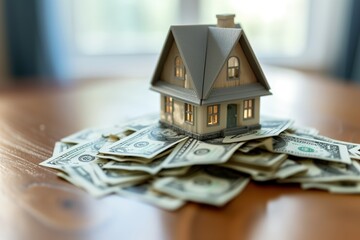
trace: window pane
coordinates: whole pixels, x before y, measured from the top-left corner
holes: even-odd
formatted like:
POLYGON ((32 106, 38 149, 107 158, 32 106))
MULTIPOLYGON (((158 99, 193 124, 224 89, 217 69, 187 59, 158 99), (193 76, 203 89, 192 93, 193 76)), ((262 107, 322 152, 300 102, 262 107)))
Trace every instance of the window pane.
POLYGON ((76 0, 74 3, 74 27, 75 39, 78 49, 82 53, 91 55, 98 54, 156 53, 160 51, 170 25, 178 22, 179 6, 180 0, 169 0, 165 1, 157 0, 120 0, 76 0))
POLYGON ((293 56, 301 53, 305 47, 307 41, 309 0, 274 0, 270 1, 256 0, 224 0, 220 1, 212 0, 200 0, 200 17, 201 23, 216 23, 215 15, 219 13, 236 13, 236 21, 240 21, 254 49, 260 56, 265 57, 293 56))

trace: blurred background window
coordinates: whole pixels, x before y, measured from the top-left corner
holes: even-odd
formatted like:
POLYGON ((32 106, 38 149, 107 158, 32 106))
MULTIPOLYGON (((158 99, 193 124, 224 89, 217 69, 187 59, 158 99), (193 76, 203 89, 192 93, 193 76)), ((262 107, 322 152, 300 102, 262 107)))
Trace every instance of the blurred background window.
MULTIPOLYGON (((356 9, 360 9, 359 3, 355 0, 274 0, 270 1, 258 0, 136 0, 26 0, 4 0, 6 4, 8 35, 13 36, 14 29, 26 26, 29 21, 16 25, 16 20, 21 14, 19 2, 26 2, 36 19, 33 25, 37 26, 33 32, 41 39, 33 39, 43 44, 40 48, 50 64, 55 71, 51 71, 62 78, 79 79, 83 78, 131 76, 149 77, 152 73, 170 25, 179 24, 216 24, 215 15, 221 13, 236 13, 235 21, 240 22, 246 33, 255 52, 262 63, 272 64, 300 69, 325 73, 336 73, 341 77, 352 77, 345 74, 351 64, 353 70, 358 57, 348 53, 350 47, 357 49, 359 31, 357 23, 359 19, 356 9)), ((18 49, 16 45, 17 39, 9 38, 13 49, 18 49)))
POLYGON ((7 66, 5 44, 5 35, 4 37, 5 32, 4 27, 4 22, 2 18, 1 20, 1 13, 4 11, 3 8, 2 0, 0 0, 0 87, 5 84, 6 84, 7 70, 7 66))

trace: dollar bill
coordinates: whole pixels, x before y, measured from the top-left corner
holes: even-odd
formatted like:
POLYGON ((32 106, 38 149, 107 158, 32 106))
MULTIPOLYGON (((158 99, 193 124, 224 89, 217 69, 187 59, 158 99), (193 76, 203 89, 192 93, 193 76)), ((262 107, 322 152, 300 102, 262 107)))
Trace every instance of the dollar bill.
POLYGON ((236 163, 245 164, 250 166, 267 168, 272 169, 276 168, 281 165, 280 164, 286 160, 288 156, 285 154, 273 153, 260 149, 255 149, 247 153, 245 153, 237 152, 233 154, 229 160, 229 163, 236 164, 236 163))
POLYGON ((103 169, 115 169, 133 171, 140 171, 145 172, 152 175, 156 175, 162 168, 163 167, 162 165, 166 157, 162 157, 154 160, 148 163, 128 162, 108 161, 103 167, 103 169))
POLYGON ((319 140, 321 140, 327 142, 343 145, 347 148, 351 159, 360 160, 360 144, 349 142, 341 141, 332 139, 324 136, 319 135, 312 138, 319 140))
POLYGON ((70 135, 61 139, 61 142, 65 143, 74 144, 78 144, 91 141, 103 137, 103 135, 105 135, 110 131, 117 127, 99 127, 97 128, 89 128, 81 130, 70 135))
POLYGON ((259 148, 265 149, 270 152, 274 151, 273 150, 273 143, 272 138, 267 138, 263 139, 259 139, 246 142, 238 149, 240 152, 247 153, 254 149, 259 148))
POLYGON ((134 162, 147 164, 154 160, 153 159, 149 159, 137 157, 119 156, 110 155, 106 154, 99 154, 99 153, 95 156, 101 159, 107 160, 109 161, 111 160, 119 162, 134 162))
POLYGON ((343 194, 359 194, 360 192, 360 182, 312 182, 306 183, 308 182, 304 183, 301 183, 302 190, 303 189, 317 189, 326 190, 332 193, 343 194))
POLYGON ((108 138, 112 138, 118 140, 119 140, 128 136, 134 133, 135 131, 127 129, 114 127, 114 128, 102 133, 102 136, 108 138))
POLYGON ((155 181, 154 188, 159 191, 173 196, 182 199, 191 201, 204 203, 217 206, 222 206, 228 202, 243 190, 249 182, 249 178, 245 175, 236 171, 219 166, 213 165, 207 165, 209 166, 193 167, 186 175, 179 177, 166 177, 155 181))
POLYGON ((166 169, 162 169, 158 174, 158 176, 180 176, 184 175, 190 170, 191 166, 187 166, 183 167, 173 168, 166 169))
POLYGON ((343 145, 316 140, 315 139, 303 138, 294 135, 284 134, 280 134, 279 136, 273 137, 274 144, 273 146, 274 152, 283 153, 300 157, 311 158, 319 159, 333 162, 337 162, 351 164, 351 160, 348 153, 347 148, 343 145))
POLYGON ((306 167, 292 160, 288 159, 281 163, 281 164, 278 168, 274 169, 266 169, 244 164, 230 162, 220 165, 237 171, 238 171, 249 174, 253 180, 258 181, 267 181, 277 179, 283 179, 303 172, 308 171, 306 167))
POLYGON ((278 119, 266 117, 262 117, 261 120, 261 128, 256 130, 251 131, 247 133, 239 134, 238 135, 226 136, 223 141, 225 143, 242 142, 257 139, 270 137, 279 135, 282 132, 291 126, 294 122, 293 120, 283 119, 278 119))
POLYGON ((53 150, 53 156, 54 156, 76 145, 77 144, 72 144, 60 142, 56 142, 53 150))
POLYGON ((141 171, 131 171, 120 169, 105 169, 103 168, 106 164, 107 161, 102 160, 98 160, 90 164, 96 174, 102 182, 111 185, 132 185, 136 183, 142 182, 146 180, 150 177, 150 175, 141 171))
POLYGON ((157 124, 159 121, 159 114, 157 113, 155 114, 151 114, 140 117, 142 118, 130 119, 124 123, 117 124, 113 127, 102 133, 103 138, 104 137, 116 137, 120 139, 125 137, 135 132, 153 125, 157 124))
POLYGON ((278 169, 274 172, 270 174, 263 174, 261 173, 257 175, 252 176, 252 179, 256 181, 266 181, 278 179, 279 180, 286 179, 292 176, 298 175, 308 171, 307 167, 302 165, 299 163, 295 161, 288 159, 286 161, 282 163, 278 169))
POLYGON ((159 114, 157 113, 153 114, 151 114, 144 116, 140 118, 130 120, 125 126, 124 124, 124 128, 135 131, 139 131, 140 130, 148 127, 152 125, 156 125, 159 121, 159 114))
POLYGON ((96 155, 99 149, 103 146, 107 144, 111 144, 112 142, 111 140, 104 138, 98 138, 98 139, 83 143, 79 144, 60 153, 40 163, 40 165, 61 170, 63 166, 75 166, 80 165, 87 164, 97 159, 95 155, 96 155))
POLYGON ((101 159, 112 160, 120 162, 131 162, 142 163, 147 164, 159 158, 163 158, 163 157, 168 155, 171 153, 172 149, 168 149, 155 156, 154 158, 150 159, 138 157, 126 156, 119 156, 104 154, 97 154, 96 156, 101 159))
POLYGON ((185 204, 185 201, 181 200, 159 192, 154 190, 150 182, 144 182, 146 183, 141 183, 133 186, 125 187, 120 188, 117 192, 118 195, 123 196, 129 198, 135 199, 146 202, 164 209, 169 210, 175 210, 181 207, 185 204))
POLYGON ((82 188, 93 196, 96 197, 101 197, 117 191, 121 187, 117 186, 112 186, 110 187, 106 184, 96 178, 96 175, 93 169, 90 165, 72 166, 63 166, 61 170, 67 174, 61 173, 63 172, 58 173, 58 176, 70 182, 77 186, 82 188))
POLYGON ((350 157, 355 160, 360 160, 360 148, 359 150, 355 150, 351 151, 350 157))
POLYGON ((170 155, 166 159, 163 165, 163 168, 175 168, 179 167, 195 165, 214 164, 222 163, 227 161, 232 155, 243 143, 222 144, 222 139, 213 139, 209 141, 200 141, 193 138, 188 138, 188 139, 177 145, 170 155))
POLYGON ((299 164, 300 163, 308 169, 308 171, 302 175, 285 179, 284 182, 326 182, 347 181, 360 181, 360 167, 358 163, 353 160, 350 164, 346 164, 327 162, 320 161, 308 159, 309 160, 298 160, 299 164))
POLYGON ((320 135, 315 135, 303 133, 295 132, 294 135, 299 136, 305 138, 313 139, 335 144, 344 145, 347 149, 350 156, 350 158, 358 160, 360 160, 360 144, 349 142, 341 141, 333 139, 320 135))
POLYGON ((101 149, 99 152, 103 154, 106 154, 122 156, 133 156, 145 158, 149 159, 153 158, 157 155, 170 148, 174 145, 187 138, 186 136, 178 133, 168 128, 165 128, 157 124, 141 130, 125 138, 118 141, 111 145, 101 149))
POLYGON ((303 126, 302 126, 295 125, 291 126, 285 131, 291 134, 298 135, 307 135, 314 136, 319 134, 319 130, 311 127, 303 126))

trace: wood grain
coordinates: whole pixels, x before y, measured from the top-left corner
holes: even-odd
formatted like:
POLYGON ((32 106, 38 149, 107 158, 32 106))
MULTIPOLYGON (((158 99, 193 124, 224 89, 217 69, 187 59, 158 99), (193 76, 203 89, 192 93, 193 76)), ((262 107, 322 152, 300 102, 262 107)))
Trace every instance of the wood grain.
MULTIPOLYGON (((314 190, 302 191, 298 185, 250 184, 245 191, 223 208, 218 208, 192 203, 175 212, 168 212, 140 202, 116 196, 95 199, 79 189, 56 177, 56 171, 38 166, 38 163, 50 157, 55 141, 77 130, 91 126, 112 124, 159 110, 159 95, 148 90, 149 84, 148 79, 121 79, 92 81, 68 87, 27 87, 10 89, 0 93, 0 239, 184 239, 278 239, 358 239, 360 234, 360 195, 332 195, 328 193, 314 190)), ((315 127, 324 135, 347 141, 360 142, 360 108, 356 106, 360 99, 360 87, 355 85, 345 85, 339 82, 319 76, 281 69, 267 68, 265 70, 274 95, 262 99, 262 114, 293 118, 299 124, 315 127)))

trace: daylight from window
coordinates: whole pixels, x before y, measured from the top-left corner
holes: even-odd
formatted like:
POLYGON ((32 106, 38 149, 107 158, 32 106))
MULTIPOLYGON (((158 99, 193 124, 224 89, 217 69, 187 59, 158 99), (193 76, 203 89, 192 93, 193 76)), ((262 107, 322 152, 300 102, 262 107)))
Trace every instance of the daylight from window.
POLYGON ((164 1, 156 0, 140 0, 136 1, 130 0, 78 0, 73 2, 73 27, 76 49, 80 54, 91 55, 147 54, 156 54, 160 51, 169 28, 170 24, 180 24, 184 21, 182 16, 188 16, 192 5, 197 6, 197 10, 193 19, 199 19, 193 24, 216 24, 215 15, 219 13, 236 13, 236 22, 240 21, 256 53, 261 57, 293 56, 301 53, 306 45, 308 29, 308 18, 309 0, 294 0, 290 1, 282 0, 263 1, 259 0, 195 0, 189 5, 189 1, 171 0, 164 1))
POLYGON ((139 0, 135 1, 131 0, 78 0, 74 2, 74 10, 73 17, 75 41, 76 47, 81 54, 96 55, 133 54, 144 54, 155 53, 159 51, 162 45, 170 24, 178 22, 179 0, 168 0, 164 1, 154 0, 139 0))
POLYGON ((259 56, 266 57, 291 56, 299 54, 303 51, 307 41, 309 0, 273 0, 269 1, 257 0, 225 0, 221 1, 215 0, 200 0, 200 23, 213 23, 215 14, 218 13, 236 13, 236 19, 244 29, 255 51, 259 56))

